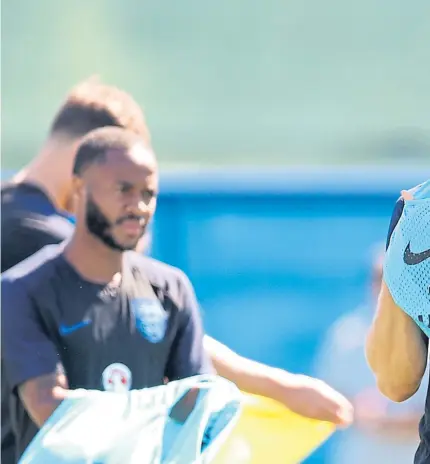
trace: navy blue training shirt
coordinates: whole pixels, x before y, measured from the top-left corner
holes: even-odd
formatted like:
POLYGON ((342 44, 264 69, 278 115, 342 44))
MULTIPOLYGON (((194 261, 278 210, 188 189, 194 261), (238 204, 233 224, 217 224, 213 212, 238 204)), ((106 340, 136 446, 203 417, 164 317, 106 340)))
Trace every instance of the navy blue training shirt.
MULTIPOLYGON (((17 184, 5 184, 1 190, 1 272, 5 271, 32 255, 48 244, 57 244, 70 237, 73 230, 67 216, 57 211, 49 198, 41 189, 34 185, 23 183, 17 184)), ((15 441, 9 418, 9 390, 2 360, 1 403, 1 463, 6 464, 15 464, 17 460, 15 454, 15 441)))
MULTIPOLYGON (((427 395, 424 415, 420 421, 419 426, 420 443, 414 459, 414 464, 430 464, 430 398, 429 391, 427 391, 427 395)), ((404 206, 404 202, 403 198, 399 198, 397 201, 392 214, 387 239, 387 248, 388 248, 392 234, 403 212, 404 206)), ((425 342, 428 346, 428 338, 422 331, 422 335, 425 342)))
POLYGON ((2 352, 7 377, 17 403, 16 413, 12 418, 20 455, 35 434, 16 392, 18 387, 27 381, 57 371, 59 365, 64 371, 71 389, 82 388, 115 391, 144 388, 163 384, 165 377, 174 380, 199 374, 212 373, 211 363, 203 348, 203 330, 198 306, 192 285, 182 271, 134 252, 124 252, 122 279, 119 286, 97 284, 84 280, 63 256, 63 245, 50 245, 6 272, 2 279, 2 352))

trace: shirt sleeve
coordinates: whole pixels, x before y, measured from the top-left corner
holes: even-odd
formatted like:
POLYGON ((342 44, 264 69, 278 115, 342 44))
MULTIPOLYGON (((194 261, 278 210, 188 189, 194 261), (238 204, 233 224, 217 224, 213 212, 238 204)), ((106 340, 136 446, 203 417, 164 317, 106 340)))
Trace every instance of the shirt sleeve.
POLYGON ((393 211, 392 214, 389 226, 386 243, 386 249, 388 249, 391 238, 392 235, 398 223, 403 212, 404 206, 404 202, 403 198, 399 198, 396 203, 393 211))
POLYGON ((59 359, 55 345, 46 334, 39 316, 37 309, 23 286, 17 281, 2 280, 1 297, 2 306, 1 317, 1 330, 2 360, 10 388, 14 389, 26 381, 37 377, 55 372, 59 359))
MULTIPOLYGON (((404 207, 405 206, 404 199, 400 197, 397 201, 393 210, 388 230, 387 238, 386 243, 386 249, 388 249, 392 235, 403 213, 404 207)), ((422 337, 427 347, 429 343, 429 340, 426 334, 422 330, 421 333, 422 337)))
POLYGON ((184 300, 184 305, 180 312, 180 320, 178 332, 174 341, 170 355, 166 371, 166 375, 169 380, 176 380, 200 374, 213 374, 214 372, 210 359, 203 346, 203 340, 204 332, 199 307, 192 284, 186 276, 182 273, 181 284, 183 287, 184 300))

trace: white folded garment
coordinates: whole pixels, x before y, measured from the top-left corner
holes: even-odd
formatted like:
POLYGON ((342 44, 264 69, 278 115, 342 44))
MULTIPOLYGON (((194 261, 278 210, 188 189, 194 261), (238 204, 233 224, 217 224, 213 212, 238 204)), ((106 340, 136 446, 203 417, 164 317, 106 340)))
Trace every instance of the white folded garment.
POLYGON ((240 412, 241 394, 234 384, 217 376, 197 376, 160 386, 120 393, 80 389, 73 391, 68 399, 64 400, 30 444, 18 464, 207 464, 212 461, 235 424, 240 412), (194 403, 190 396, 193 389, 197 389, 197 398, 194 403), (176 418, 182 409, 183 419, 176 418))

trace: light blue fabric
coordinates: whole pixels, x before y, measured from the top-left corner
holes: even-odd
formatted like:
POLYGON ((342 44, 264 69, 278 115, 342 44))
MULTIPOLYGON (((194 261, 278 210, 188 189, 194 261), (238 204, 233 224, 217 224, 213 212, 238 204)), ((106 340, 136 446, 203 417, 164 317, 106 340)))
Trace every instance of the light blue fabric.
POLYGON ((241 401, 241 393, 233 383, 216 376, 197 376, 162 386, 123 393, 77 390, 60 405, 26 450, 18 464, 209 464, 214 458, 239 417, 241 401), (198 388, 199 392, 194 408, 184 423, 175 422, 169 415, 174 405, 193 388, 198 388))
POLYGON ((410 252, 408 257, 408 249, 416 257, 419 253, 424 257, 426 251, 430 249, 430 180, 429 180, 411 190, 414 200, 406 200, 402 215, 392 235, 386 255, 384 267, 384 279, 396 304, 410 315, 427 336, 430 336, 430 257, 414 264, 410 263, 410 252))

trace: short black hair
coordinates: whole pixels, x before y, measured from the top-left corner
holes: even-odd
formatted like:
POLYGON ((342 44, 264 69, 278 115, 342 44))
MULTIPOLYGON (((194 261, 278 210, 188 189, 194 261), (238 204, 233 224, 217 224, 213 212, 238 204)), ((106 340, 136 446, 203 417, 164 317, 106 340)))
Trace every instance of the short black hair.
POLYGON ((50 135, 62 134, 71 138, 81 137, 95 129, 107 126, 117 126, 127 129, 140 135, 146 140, 150 141, 150 134, 141 108, 131 95, 115 86, 104 84, 97 77, 92 77, 78 84, 70 90, 64 102, 57 113, 51 125, 50 135))
POLYGON ((137 144, 140 143, 144 145, 148 145, 147 141, 137 134, 131 131, 119 127, 107 126, 92 131, 83 138, 77 151, 73 168, 73 175, 80 176, 91 164, 100 163, 104 161, 107 153, 112 150, 127 151, 137 144))

